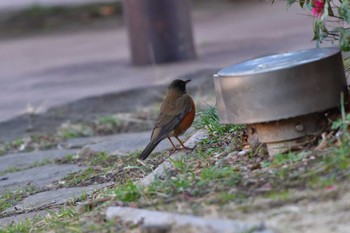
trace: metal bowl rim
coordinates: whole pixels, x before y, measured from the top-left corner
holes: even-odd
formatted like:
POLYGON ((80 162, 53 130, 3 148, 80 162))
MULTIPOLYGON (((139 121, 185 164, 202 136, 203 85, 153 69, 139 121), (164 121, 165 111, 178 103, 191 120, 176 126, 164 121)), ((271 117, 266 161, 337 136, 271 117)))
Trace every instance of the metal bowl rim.
POLYGON ((274 72, 287 69, 295 68, 297 67, 311 64, 333 56, 336 56, 341 53, 340 49, 336 47, 328 47, 324 48, 320 48, 306 49, 293 52, 282 53, 278 54, 279 53, 268 55, 246 60, 232 65, 228 67, 222 69, 217 72, 217 74, 214 74, 214 78, 218 78, 222 77, 224 78, 231 77, 235 77, 248 76, 261 74, 265 73, 274 72), (278 68, 278 67, 268 70, 254 71, 256 72, 249 70, 249 71, 233 73, 225 72, 228 70, 240 65, 257 60, 258 60, 275 56, 280 56, 288 54, 293 54, 302 53, 310 51, 314 51, 317 50, 322 50, 326 51, 326 50, 330 51, 329 54, 325 54, 324 56, 302 62, 285 67, 282 67, 278 68))

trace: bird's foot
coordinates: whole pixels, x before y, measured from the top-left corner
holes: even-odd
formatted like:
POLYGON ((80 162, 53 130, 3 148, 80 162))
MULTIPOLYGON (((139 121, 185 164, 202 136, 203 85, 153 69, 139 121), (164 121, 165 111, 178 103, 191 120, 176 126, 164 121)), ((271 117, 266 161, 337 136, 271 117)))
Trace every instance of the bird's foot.
POLYGON ((175 153, 177 151, 184 150, 188 150, 193 151, 196 147, 197 146, 194 147, 180 146, 180 148, 173 148, 173 149, 170 153, 171 155, 175 153))
POLYGON ((192 148, 191 147, 181 146, 179 147, 181 148, 177 148, 175 146, 171 152, 170 151, 170 155, 171 155, 177 151, 184 150, 188 150, 193 151, 196 147, 196 146, 192 148))
POLYGON ((196 145, 193 147, 186 147, 186 146, 182 144, 180 148, 182 149, 189 150, 193 151, 196 147, 198 145, 196 145))
POLYGON ((173 149, 170 153, 169 155, 171 155, 177 151, 181 149, 175 148, 173 148, 173 149))
POLYGON ((192 147, 181 146, 180 149, 183 150, 183 149, 186 150, 190 150, 192 151, 196 148, 194 147, 190 148, 192 147))

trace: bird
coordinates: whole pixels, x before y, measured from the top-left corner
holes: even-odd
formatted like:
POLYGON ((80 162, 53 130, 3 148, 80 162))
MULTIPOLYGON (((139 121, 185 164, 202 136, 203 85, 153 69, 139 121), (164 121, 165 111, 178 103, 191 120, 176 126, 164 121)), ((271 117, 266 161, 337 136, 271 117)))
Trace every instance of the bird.
POLYGON ((186 80, 174 79, 168 87, 168 90, 164 98, 160 108, 160 112, 155 122, 155 125, 152 132, 150 142, 141 153, 138 159, 145 160, 149 155, 162 140, 166 138, 169 140, 173 148, 171 154, 178 150, 171 139, 173 136, 181 145, 180 149, 194 149, 186 147, 178 137, 184 133, 192 124, 194 120, 195 116, 195 105, 193 100, 190 95, 187 94, 186 89, 186 85, 192 80, 186 80))

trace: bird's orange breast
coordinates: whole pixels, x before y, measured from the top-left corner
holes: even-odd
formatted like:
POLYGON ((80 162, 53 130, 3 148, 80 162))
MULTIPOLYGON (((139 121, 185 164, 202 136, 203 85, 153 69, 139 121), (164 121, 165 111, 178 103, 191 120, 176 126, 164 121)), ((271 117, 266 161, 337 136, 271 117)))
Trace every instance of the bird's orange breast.
POLYGON ((193 100, 192 101, 192 106, 190 111, 185 115, 181 121, 178 126, 175 127, 174 132, 174 136, 178 136, 183 134, 192 124, 194 120, 195 116, 195 106, 193 100))

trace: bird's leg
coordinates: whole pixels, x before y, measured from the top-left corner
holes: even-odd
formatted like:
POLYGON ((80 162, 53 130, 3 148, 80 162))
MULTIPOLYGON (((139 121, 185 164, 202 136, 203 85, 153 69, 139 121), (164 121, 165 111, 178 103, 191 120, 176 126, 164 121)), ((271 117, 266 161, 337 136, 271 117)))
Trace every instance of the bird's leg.
POLYGON ((170 142, 172 145, 173 149, 170 153, 170 155, 174 153, 174 152, 178 150, 178 148, 176 148, 174 144, 170 138, 171 137, 167 137, 170 142))
POLYGON ((192 150, 196 147, 190 148, 191 147, 186 147, 182 142, 177 136, 174 137, 177 139, 181 146, 181 149, 192 150))

